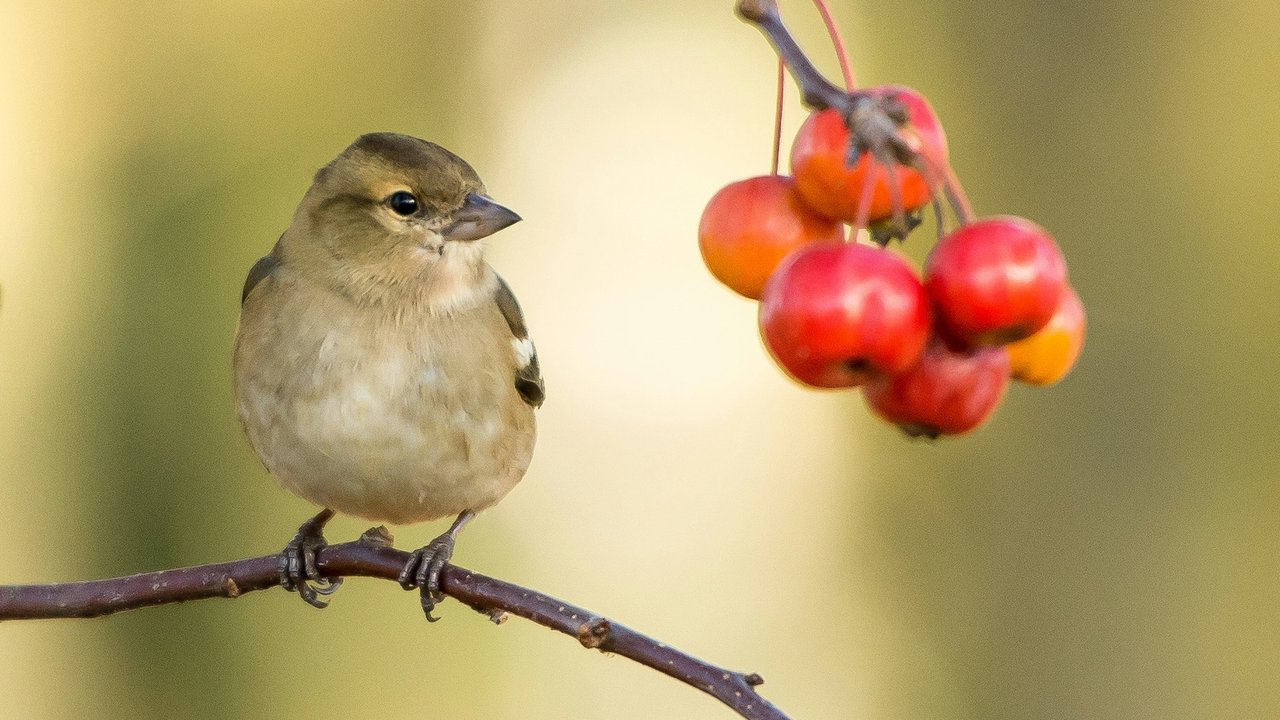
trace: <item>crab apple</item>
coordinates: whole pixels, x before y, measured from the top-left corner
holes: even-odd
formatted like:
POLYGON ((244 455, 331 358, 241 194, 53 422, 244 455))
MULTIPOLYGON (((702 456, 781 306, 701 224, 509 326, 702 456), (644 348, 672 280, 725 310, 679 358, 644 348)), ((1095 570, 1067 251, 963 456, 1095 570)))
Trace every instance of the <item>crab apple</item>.
POLYGON ((878 416, 899 426, 907 435, 934 437, 961 434, 978 427, 994 412, 1009 384, 1010 359, 1005 347, 985 347, 970 351, 953 351, 936 338, 930 342, 920 360, 914 367, 902 374, 878 377, 863 388, 866 402, 878 416))
MULTIPOLYGON (((891 172, 868 151, 861 152, 856 163, 849 165, 851 133, 840 113, 832 108, 812 113, 796 135, 791 152, 791 169, 800 192, 814 209, 824 215, 854 224, 859 218, 859 209, 869 173, 873 184, 871 201, 865 217, 871 222, 891 217, 894 212, 891 172)), ((902 86, 887 85, 868 89, 867 93, 878 98, 895 98, 906 111, 909 121, 898 133, 914 151, 920 154, 926 167, 943 168, 948 164, 948 148, 943 128, 928 101, 918 92, 902 86)), ((908 212, 924 207, 932 197, 929 179, 917 169, 898 165, 895 170, 903 211, 908 212)))
POLYGON ((936 312, 941 334, 957 346, 1003 344, 1029 337, 1047 324, 1057 308, 1067 281, 1066 263, 1055 241, 1046 230, 1025 219, 1007 216, 979 220, 957 230, 941 240, 930 253, 925 266, 925 284, 936 312))
POLYGON ((748 298, 758 299, 766 281, 785 257, 795 249, 813 242, 840 242, 844 240, 844 229, 840 223, 817 214, 804 203, 790 176, 770 175, 730 183, 715 194, 704 210, 699 227, 699 245, 705 263, 713 275, 731 289, 748 298))
POLYGON ((1071 370, 1081 352, 1086 332, 1086 317, 1083 305, 1074 289, 1068 286, 1063 293, 1058 308, 1046 326, 1031 336, 1007 346, 1011 364, 1012 378, 1034 385, 1051 385, 1059 381, 1071 370))
POLYGON ((801 383, 820 388, 849 387, 864 383, 876 374, 902 372, 915 363, 925 346, 931 325, 929 304, 922 283, 907 260, 892 251, 854 243, 834 245, 811 245, 790 255, 763 289, 759 317, 761 335, 771 355, 789 375, 801 383))

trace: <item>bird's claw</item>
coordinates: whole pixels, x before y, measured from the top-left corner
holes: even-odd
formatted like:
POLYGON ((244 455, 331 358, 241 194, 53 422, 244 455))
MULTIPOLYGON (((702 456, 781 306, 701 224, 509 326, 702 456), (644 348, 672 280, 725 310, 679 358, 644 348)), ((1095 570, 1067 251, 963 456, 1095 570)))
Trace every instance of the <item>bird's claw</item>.
POLYGON ((342 583, 342 579, 328 579, 320 574, 316 557, 319 550, 327 546, 322 530, 324 525, 332 515, 332 511, 326 510, 302 525, 298 532, 281 553, 278 568, 281 586, 287 591, 298 593, 301 598, 311 606, 322 609, 329 605, 329 596, 336 592, 342 583))
POLYGON ((440 587, 440 579, 443 569, 451 558, 454 550, 455 539, 452 533, 447 532, 433 540, 426 546, 411 553, 410 558, 400 573, 399 582, 405 590, 419 589, 421 594, 421 605, 427 620, 435 623, 439 618, 432 615, 432 611, 445 597, 440 587))

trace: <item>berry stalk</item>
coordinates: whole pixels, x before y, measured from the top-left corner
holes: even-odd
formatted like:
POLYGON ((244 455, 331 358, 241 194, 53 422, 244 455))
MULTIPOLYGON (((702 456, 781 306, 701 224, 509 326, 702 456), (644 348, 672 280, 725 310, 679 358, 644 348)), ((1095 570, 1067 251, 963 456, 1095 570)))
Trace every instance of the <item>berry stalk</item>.
POLYGON ((777 67, 775 112, 771 167, 770 175, 779 175, 780 154, 784 101, 785 61, 779 56, 777 67))
POLYGON ((856 89, 856 80, 844 41, 828 4, 826 0, 813 0, 823 20, 833 44, 840 66, 846 89, 851 92, 856 89))

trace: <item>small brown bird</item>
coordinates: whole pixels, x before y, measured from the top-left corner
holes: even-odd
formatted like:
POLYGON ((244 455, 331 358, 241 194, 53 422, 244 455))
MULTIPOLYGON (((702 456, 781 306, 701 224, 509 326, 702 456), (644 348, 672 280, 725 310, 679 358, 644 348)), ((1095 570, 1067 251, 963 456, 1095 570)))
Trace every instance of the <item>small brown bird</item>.
POLYGON ((519 306, 507 285, 483 259, 482 239, 518 221, 520 216, 491 200, 476 173, 464 160, 438 145, 405 135, 376 133, 362 136, 320 171, 273 250, 253 266, 244 285, 234 356, 237 409, 251 444, 267 469, 288 489, 325 509, 302 526, 281 557, 281 584, 318 608, 338 586, 319 577, 315 557, 325 543, 322 529, 336 511, 376 521, 404 524, 457 515, 452 528, 412 555, 399 580, 406 589, 420 588, 426 617, 443 597, 438 580, 460 530, 481 510, 496 504, 523 478, 536 443, 534 411, 545 397, 538 361, 519 306))

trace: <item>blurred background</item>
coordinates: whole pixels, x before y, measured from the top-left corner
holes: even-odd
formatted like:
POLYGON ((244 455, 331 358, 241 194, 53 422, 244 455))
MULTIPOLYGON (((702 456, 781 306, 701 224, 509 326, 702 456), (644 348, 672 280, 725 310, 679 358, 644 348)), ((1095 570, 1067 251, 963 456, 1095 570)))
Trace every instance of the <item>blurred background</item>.
MULTIPOLYGON (((465 533, 457 562, 589 607, 716 663, 765 676, 764 694, 795 718, 1280 718, 1280 473, 1276 227, 1280 227, 1280 5, 1270 0, 1232 2, 835 2, 862 83, 908 83, 928 95, 947 128, 954 163, 980 213, 1033 217, 1057 235, 1090 314, 1090 337, 1076 373, 1047 392, 1015 387, 991 424, 963 439, 914 443, 869 416, 858 394, 805 392, 776 371, 757 340, 753 305, 722 288, 703 271, 694 236, 702 205, 724 183, 768 171, 775 58, 759 33, 734 19, 730 2, 560 2, 170 3, 4 0, 0 19, 0 583, 69 581, 276 552, 314 508, 275 486, 244 441, 232 405, 230 355, 242 280, 285 227, 312 174, 363 131, 396 130, 436 140, 470 160, 496 197, 527 219, 490 242, 490 259, 519 295, 538 343, 548 387, 537 456, 524 484, 465 533)), ((732 713, 691 688, 518 619, 499 628, 453 601, 429 627, 413 599, 386 582, 350 580, 324 613, 279 590, 97 619, 0 625, 0 713, 11 718, 728 718, 732 713)), ((839 76, 820 21, 807 1, 785 0, 784 16, 830 77, 839 76)), ((395 528, 401 547, 421 546, 444 524, 395 528)), ((330 539, 353 539, 365 526, 347 518, 331 524, 330 539)), ((918 261, 930 244, 925 231, 907 245, 918 261)), ((804 116, 790 92, 788 137, 804 116)))

